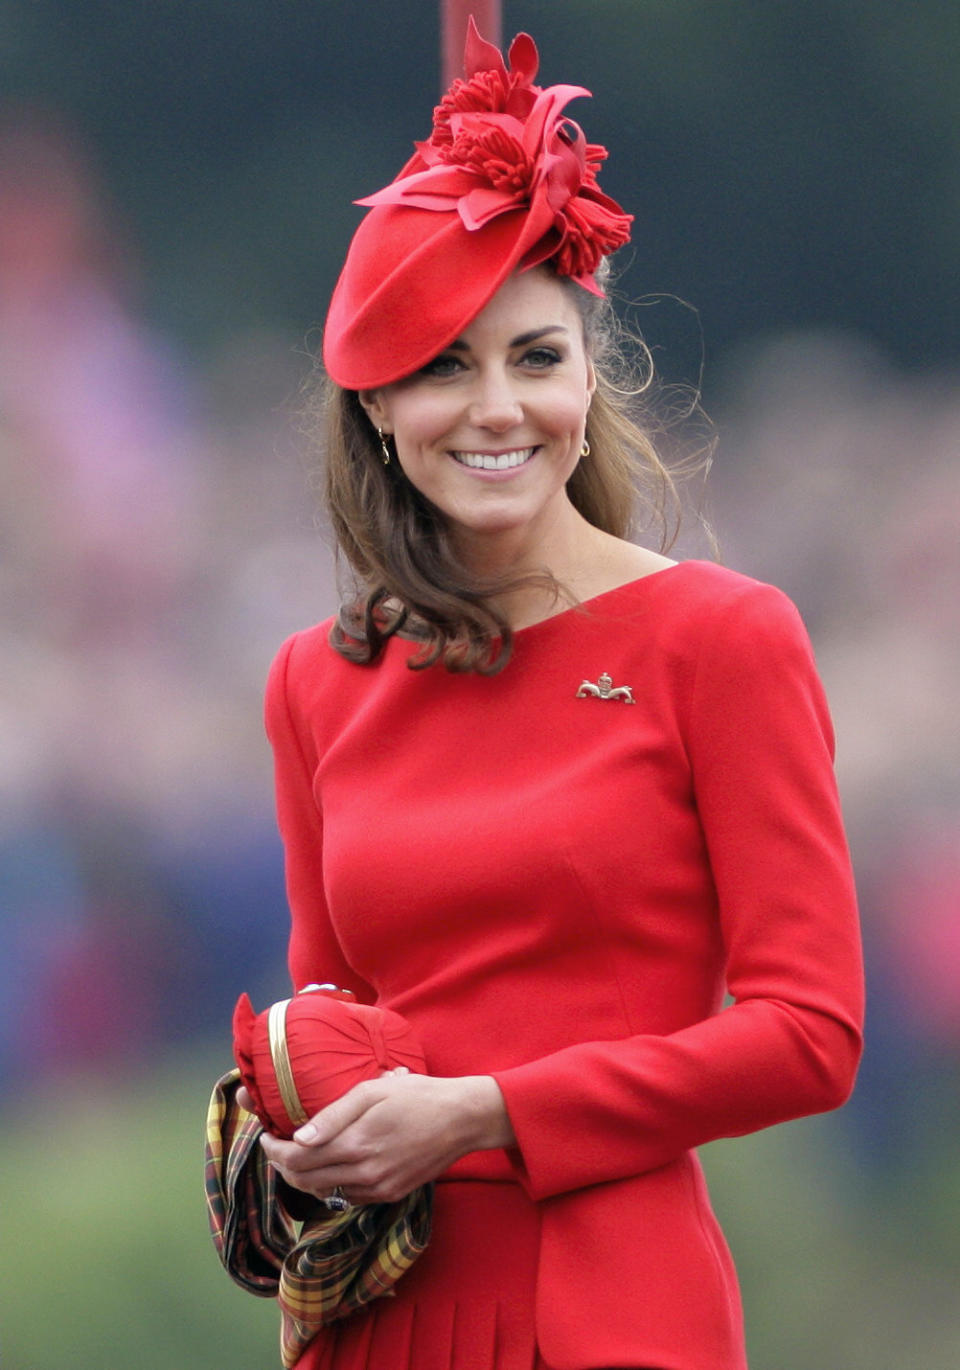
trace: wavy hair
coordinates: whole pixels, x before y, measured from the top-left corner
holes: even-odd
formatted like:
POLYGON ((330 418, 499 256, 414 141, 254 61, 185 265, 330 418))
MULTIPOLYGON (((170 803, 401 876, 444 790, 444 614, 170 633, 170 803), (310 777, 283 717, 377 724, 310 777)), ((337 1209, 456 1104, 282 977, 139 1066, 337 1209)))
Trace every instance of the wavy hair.
MULTIPOLYGON (((511 627, 495 603, 498 596, 524 585, 539 584, 561 599, 565 588, 546 570, 496 578, 478 577, 458 559, 443 514, 409 482, 396 462, 384 465, 380 441, 355 391, 344 390, 323 376, 306 404, 308 430, 319 426, 323 442, 323 497, 338 549, 357 578, 355 595, 343 603, 330 635, 331 645, 348 660, 365 664, 377 660, 390 637, 399 632, 423 643, 408 661, 413 670, 441 662, 449 671, 493 674, 508 664, 512 643, 511 627)), ((680 526, 681 500, 675 476, 658 454, 652 435, 655 430, 648 401, 654 371, 647 347, 623 330, 608 298, 594 296, 568 280, 557 277, 575 300, 598 381, 585 423, 591 456, 580 460, 566 487, 571 503, 591 525, 626 539, 649 527, 658 530, 660 551, 671 548, 680 526)), ((697 467, 709 465, 709 450, 697 467)))

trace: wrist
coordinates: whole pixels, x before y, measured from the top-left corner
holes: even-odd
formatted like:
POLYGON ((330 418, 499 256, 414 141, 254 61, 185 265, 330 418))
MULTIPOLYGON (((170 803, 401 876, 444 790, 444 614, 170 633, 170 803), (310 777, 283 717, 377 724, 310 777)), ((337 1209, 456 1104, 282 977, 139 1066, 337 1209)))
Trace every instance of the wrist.
POLYGON ((459 1081, 463 1094, 460 1118, 462 1125, 463 1154, 473 1151, 512 1147, 516 1145, 516 1140, 501 1090, 493 1076, 461 1076, 459 1081))

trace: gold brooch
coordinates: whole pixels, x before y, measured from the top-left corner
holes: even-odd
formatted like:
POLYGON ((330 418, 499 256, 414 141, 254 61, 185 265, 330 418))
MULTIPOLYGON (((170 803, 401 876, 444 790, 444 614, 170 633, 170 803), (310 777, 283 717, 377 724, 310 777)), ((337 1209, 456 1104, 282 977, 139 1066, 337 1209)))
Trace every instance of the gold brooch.
POLYGON ((584 679, 577 691, 576 697, 592 697, 604 700, 618 700, 628 704, 635 704, 631 686, 613 686, 612 677, 605 672, 599 676, 597 684, 584 679))

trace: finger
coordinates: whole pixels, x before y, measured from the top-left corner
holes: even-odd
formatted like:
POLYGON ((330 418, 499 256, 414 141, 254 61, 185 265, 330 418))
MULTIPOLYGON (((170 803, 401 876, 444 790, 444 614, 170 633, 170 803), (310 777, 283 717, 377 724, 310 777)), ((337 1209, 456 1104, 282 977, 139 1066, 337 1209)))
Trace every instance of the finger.
POLYGON ((346 1192, 343 1187, 338 1185, 327 1195, 322 1198, 328 1209, 334 1212, 342 1212, 354 1206, 354 1201, 346 1192))
POLYGON ((339 1099, 322 1110, 293 1134, 294 1141, 303 1146, 321 1146, 327 1144, 366 1113, 371 1106, 384 1096, 379 1088, 380 1081, 368 1081, 354 1087, 339 1099))
POLYGON ((241 1085, 236 1092, 236 1102, 241 1109, 251 1113, 255 1111, 252 1097, 246 1087, 241 1085))
POLYGON ((260 1145, 269 1162, 291 1185, 322 1196, 339 1183, 354 1178, 356 1160, 339 1157, 329 1157, 322 1148, 303 1145, 294 1141, 280 1139, 267 1132, 260 1136, 260 1145))
POLYGON ((300 1153, 300 1164, 284 1164, 277 1154, 280 1149, 275 1144, 276 1139, 271 1139, 263 1149, 272 1166, 288 1185, 302 1192, 310 1194, 320 1199, 326 1198, 340 1185, 349 1185, 352 1189, 358 1182, 355 1166, 341 1165, 322 1165, 305 1163, 310 1154, 305 1148, 296 1148, 300 1153))
POLYGON ((309 1152, 302 1146, 277 1138, 269 1133, 263 1133, 260 1138, 260 1145, 267 1158, 276 1168, 286 1172, 306 1174, 310 1171, 319 1169, 316 1156, 309 1152))

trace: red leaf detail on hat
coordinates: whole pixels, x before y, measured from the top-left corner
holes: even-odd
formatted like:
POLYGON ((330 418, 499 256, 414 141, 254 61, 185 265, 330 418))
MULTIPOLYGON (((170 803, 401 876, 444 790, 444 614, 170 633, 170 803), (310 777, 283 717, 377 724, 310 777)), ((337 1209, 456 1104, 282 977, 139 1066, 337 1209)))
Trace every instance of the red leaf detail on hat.
MULTIPOLYGON (((510 67, 508 71, 498 48, 482 39, 471 15, 469 23, 465 54, 466 80, 456 79, 434 110, 434 128, 428 143, 436 148, 448 145, 454 140, 450 122, 456 114, 482 111, 493 113, 508 113, 523 119, 533 105, 537 88, 531 86, 540 62, 535 44, 528 34, 518 34, 509 51, 510 67)), ((423 153, 423 145, 418 144, 418 149, 423 153)))
MULTIPOLYGON (((529 34, 522 32, 516 35, 509 50, 510 72, 520 85, 530 85, 537 73, 539 65, 539 55, 535 42, 529 34)), ((471 15, 470 24, 476 28, 471 15)))
MULTIPOLYGON (((464 55, 464 69, 468 79, 483 71, 497 71, 506 78, 507 70, 500 52, 495 45, 484 39, 480 33, 473 16, 469 16, 464 55)), ((536 66, 532 74, 536 75, 536 66)), ((455 80, 454 85, 459 83, 455 80)))

